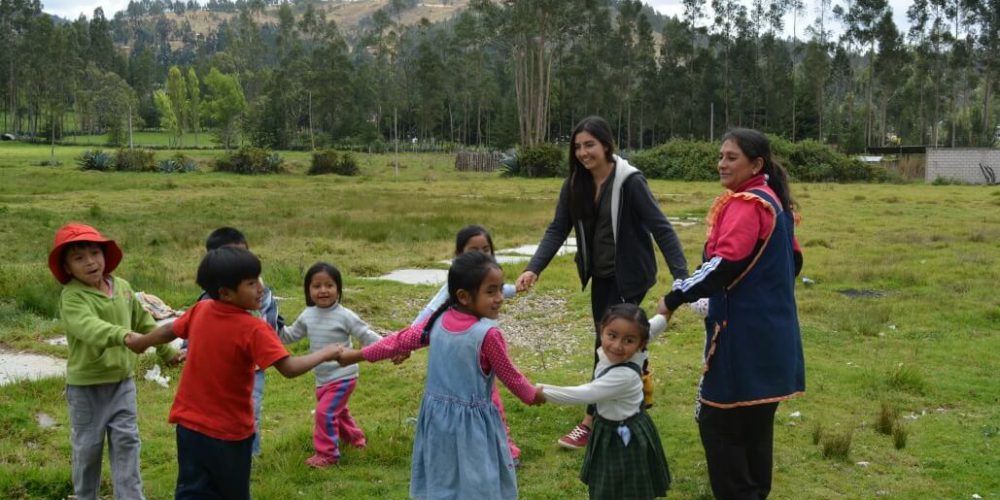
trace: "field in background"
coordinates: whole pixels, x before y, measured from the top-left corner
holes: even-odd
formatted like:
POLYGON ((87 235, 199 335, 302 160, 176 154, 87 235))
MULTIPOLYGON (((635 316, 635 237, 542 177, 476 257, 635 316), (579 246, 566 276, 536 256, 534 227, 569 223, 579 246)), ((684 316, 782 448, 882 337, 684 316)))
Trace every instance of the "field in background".
MULTIPOLYGON (((772 498, 892 497, 897 498, 994 498, 1000 494, 1000 381, 1000 299, 995 291, 1000 278, 1000 188, 979 186, 795 184, 803 220, 796 233, 805 250, 804 278, 797 291, 807 362, 807 396, 779 406, 776 424, 775 481, 772 498), (875 428, 883 405, 890 409, 907 439, 902 450, 875 428), (845 458, 824 458, 824 447, 849 437, 851 442, 845 458)), ((117 274, 178 308, 190 304, 199 293, 193 278, 206 233, 221 224, 242 228, 264 263, 264 279, 283 299, 280 310, 291 321, 304 306, 300 276, 315 260, 333 261, 345 275, 344 304, 382 332, 404 327, 437 288, 364 280, 403 267, 436 267, 451 254, 455 230, 471 222, 489 227, 499 248, 537 243, 552 214, 561 179, 516 179, 453 171, 453 155, 401 155, 398 175, 391 155, 356 155, 362 170, 358 177, 306 176, 309 154, 281 152, 290 165, 287 175, 246 177, 209 172, 208 163, 221 151, 185 152, 203 164, 203 172, 179 174, 81 172, 72 161, 85 147, 57 147, 58 167, 36 166, 49 157, 48 147, 0 143, 0 347, 65 356, 65 349, 43 342, 63 333, 54 319, 59 289, 43 264, 55 230, 69 220, 91 223, 121 243, 126 257, 117 274)), ((289 380, 269 372, 264 411, 263 454, 253 468, 253 493, 258 499, 335 495, 351 498, 407 498, 412 422, 418 411, 426 353, 420 352, 400 367, 387 364, 365 365, 350 407, 369 437, 367 450, 347 449, 341 466, 327 471, 311 471, 301 462, 311 454, 312 376, 289 380)), ((507 302, 502 319, 514 359, 532 381, 565 384, 585 383, 592 358, 588 292, 580 290, 571 256, 554 260, 533 292, 507 302)), ((68 421, 61 380, 48 380, 0 387, 0 498, 62 498, 70 493, 68 421), (41 411, 61 424, 54 429, 41 429, 34 419, 41 411)), ((703 454, 691 410, 700 368, 702 325, 692 312, 681 309, 666 336, 650 347, 656 379, 656 403, 650 412, 661 433, 674 479, 673 498, 709 497, 703 454)), ((513 437, 525 452, 518 473, 522 498, 581 498, 587 493, 576 477, 582 454, 559 451, 554 440, 580 419, 580 408, 553 406, 525 407, 503 390, 513 437)), ((166 418, 180 371, 169 369, 170 389, 138 379, 143 476, 149 499, 171 498, 176 472, 174 433, 166 418)), ((720 189, 716 183, 649 182, 667 215, 701 218, 720 189)), ((705 226, 678 227, 692 270, 699 259, 705 226)), ((659 284, 646 300, 647 311, 670 282, 661 260, 659 284)), ((513 263, 504 269, 509 282, 522 270, 513 263)))

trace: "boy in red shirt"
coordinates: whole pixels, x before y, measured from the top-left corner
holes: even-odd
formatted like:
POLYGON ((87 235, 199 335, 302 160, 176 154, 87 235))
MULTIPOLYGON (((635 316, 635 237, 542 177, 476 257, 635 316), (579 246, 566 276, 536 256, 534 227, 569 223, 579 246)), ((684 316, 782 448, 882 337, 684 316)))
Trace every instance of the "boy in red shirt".
POLYGON ((125 342, 133 351, 141 352, 150 346, 162 344, 179 337, 188 340, 189 351, 169 418, 175 424, 179 470, 175 494, 175 499, 215 497, 230 499, 249 499, 252 442, 254 435, 254 416, 251 397, 255 366, 265 369, 272 365, 285 377, 295 377, 307 372, 323 361, 335 360, 341 349, 335 345, 304 356, 291 357, 265 321, 247 312, 257 308, 264 290, 259 279, 261 263, 249 250, 237 247, 223 247, 207 253, 198 268, 197 282, 213 299, 196 303, 180 318, 145 335, 130 335, 125 342))

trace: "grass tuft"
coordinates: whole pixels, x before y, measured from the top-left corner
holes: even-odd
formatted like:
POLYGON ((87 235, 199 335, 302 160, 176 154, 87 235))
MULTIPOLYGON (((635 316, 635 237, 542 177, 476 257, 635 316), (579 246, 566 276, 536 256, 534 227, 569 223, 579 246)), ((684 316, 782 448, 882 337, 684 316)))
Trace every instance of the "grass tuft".
POLYGON ((849 456, 853 435, 853 429, 840 432, 828 433, 824 433, 822 440, 822 454, 824 458, 839 460, 847 460, 849 456))
POLYGON ((875 430, 880 433, 886 435, 891 435, 898 418, 898 413, 897 409, 888 403, 883 401, 880 406, 880 410, 876 418, 874 425, 875 430))
POLYGON ((898 450, 901 450, 906 447, 909 432, 906 426, 901 423, 897 422, 892 429, 892 435, 894 447, 898 450))
POLYGON ((918 371, 902 363, 900 363, 887 374, 886 382, 889 388, 918 395, 924 395, 927 389, 927 383, 924 378, 918 371))

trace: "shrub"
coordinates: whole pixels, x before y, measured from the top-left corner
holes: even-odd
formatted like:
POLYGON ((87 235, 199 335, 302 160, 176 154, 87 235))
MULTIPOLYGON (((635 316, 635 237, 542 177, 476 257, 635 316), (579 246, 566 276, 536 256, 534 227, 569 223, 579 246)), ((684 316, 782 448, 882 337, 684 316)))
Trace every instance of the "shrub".
POLYGON ((148 172, 147 171, 156 171, 156 164, 153 151, 138 148, 134 149, 121 148, 116 152, 114 162, 115 169, 119 171, 148 172))
POLYGON ((635 154, 630 158, 630 162, 642 171, 647 178, 668 179, 696 181, 718 180, 718 174, 716 169, 719 145, 710 142, 673 139, 664 144, 651 149, 641 151, 635 154))
POLYGON ((243 174, 271 174, 283 172, 283 160, 277 153, 271 153, 268 149, 252 147, 243 147, 233 153, 228 154, 216 160, 215 167, 216 171, 243 174))
POLYGON ((331 149, 320 152, 314 153, 312 157, 312 163, 308 172, 309 175, 333 174, 347 176, 353 176, 359 174, 359 168, 356 161, 353 156, 347 152, 340 154, 331 149))
POLYGON ((508 176, 535 177, 560 177, 566 175, 568 168, 562 148, 553 144, 541 144, 530 147, 518 148, 516 162, 504 162, 503 175, 508 176))
POLYGON ((113 159, 110 155, 98 149, 85 151, 81 156, 76 159, 82 170, 87 170, 106 171, 111 169, 113 165, 113 159))
POLYGON ((158 163, 157 168, 158 171, 164 173, 180 173, 193 172, 198 170, 197 164, 193 159, 186 157, 183 153, 178 153, 170 158, 162 160, 158 163))

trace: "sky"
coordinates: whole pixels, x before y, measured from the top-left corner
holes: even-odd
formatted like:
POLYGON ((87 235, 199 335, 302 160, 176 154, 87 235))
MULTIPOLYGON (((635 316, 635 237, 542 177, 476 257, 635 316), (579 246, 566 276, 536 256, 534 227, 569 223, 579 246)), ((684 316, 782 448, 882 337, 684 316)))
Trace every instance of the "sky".
MULTIPOLYGON (((81 13, 90 19, 95 8, 102 7, 107 18, 113 17, 114 13, 127 7, 129 0, 42 0, 44 11, 74 21, 81 13)), ((683 13, 683 5, 681 0, 644 0, 644 2, 662 14, 680 17, 683 13)), ((906 18, 906 10, 912 2, 908 0, 889 0, 897 26, 904 34, 909 24, 906 18)), ((803 0, 806 6, 803 14, 799 18, 796 24, 799 38, 804 38, 804 28, 813 22, 817 16, 815 9, 816 0, 803 0)), ((793 23, 792 16, 788 14, 785 21, 786 35, 791 36, 793 23)), ((834 26, 833 31, 840 32, 836 22, 831 22, 830 26, 834 26)), ((710 0, 705 0, 706 9, 710 10, 710 0)), ((749 6, 751 0, 741 0, 749 6)), ((204 0, 199 1, 204 4, 204 0)))
MULTIPOLYGON (((816 9, 819 2, 815 0, 803 0, 805 8, 795 24, 799 39, 804 38, 804 28, 813 23, 818 16, 816 9)), ((681 0, 642 0, 660 13, 669 16, 682 17, 684 8, 681 0)), ((905 34, 909 27, 909 23, 906 17, 906 11, 913 2, 909 0, 889 0, 889 5, 893 11, 893 17, 899 31, 905 34)), ((828 13, 827 22, 828 29, 832 29, 836 34, 843 31, 836 21, 832 19, 832 14, 828 13)), ((793 16, 789 13, 785 18, 785 31, 787 36, 791 36, 793 27, 793 16)), ((710 0, 704 0, 706 11, 711 13, 710 0)), ((747 7, 751 4, 751 0, 741 0, 747 7)), ((708 19, 703 23, 710 23, 708 19)), ((839 3, 835 0, 833 4, 839 3)))

